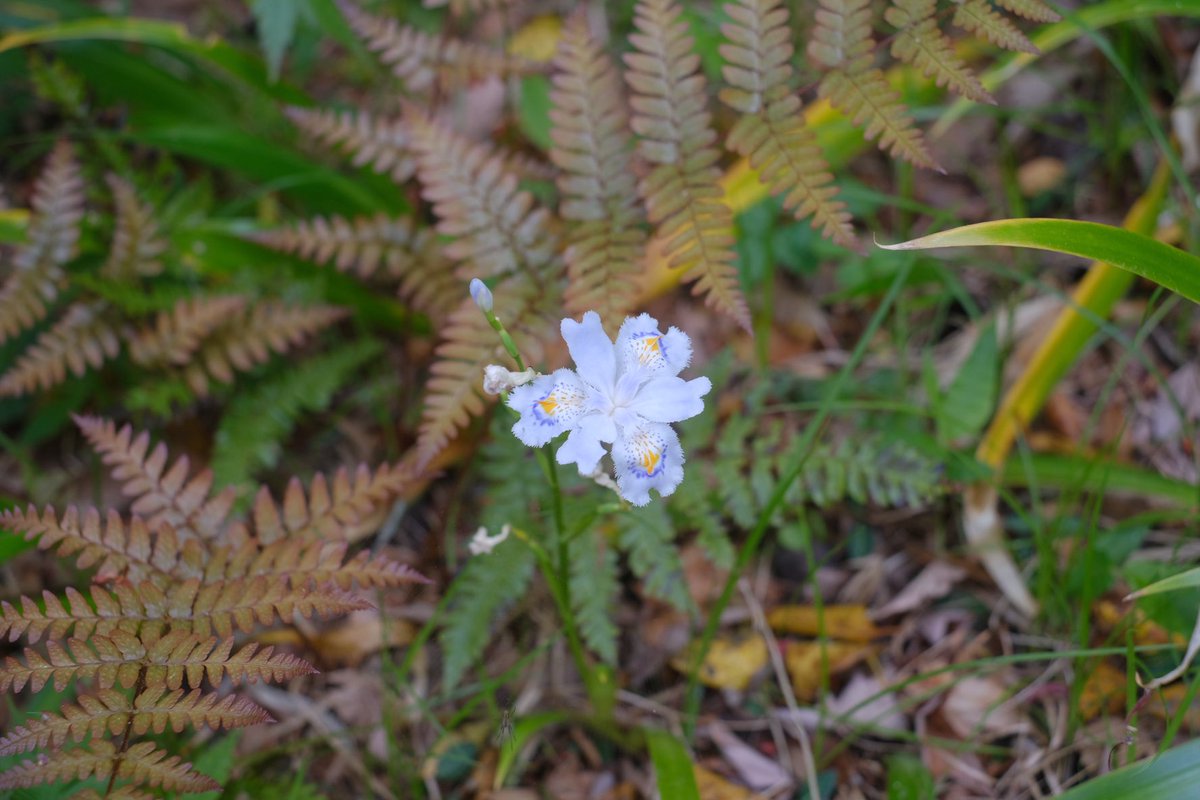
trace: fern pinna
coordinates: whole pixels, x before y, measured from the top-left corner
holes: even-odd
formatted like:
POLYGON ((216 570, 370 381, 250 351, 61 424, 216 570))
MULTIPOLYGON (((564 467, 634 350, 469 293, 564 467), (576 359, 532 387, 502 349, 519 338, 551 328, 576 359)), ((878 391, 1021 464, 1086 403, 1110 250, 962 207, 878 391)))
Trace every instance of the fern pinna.
POLYGON ((114 231, 108 251, 95 275, 75 267, 83 210, 84 185, 72 145, 62 141, 55 146, 34 189, 26 243, 12 258, 12 271, 0 292, 0 342, 36 330, 33 340, 0 377, 0 396, 18 396, 52 388, 71 375, 80 376, 128 353, 131 362, 161 377, 178 377, 199 397, 209 394, 212 382, 231 382, 235 375, 267 360, 270 354, 287 352, 343 316, 343 311, 326 305, 300 306, 230 294, 203 295, 184 282, 160 295, 146 289, 145 279, 163 278, 171 254, 153 207, 141 201, 128 181, 110 175, 107 182, 114 202, 114 231), (73 282, 79 284, 68 302, 59 303, 60 292, 73 282), (38 325, 49 317, 52 321, 38 331, 38 325))
POLYGON ((478 367, 500 359, 495 340, 453 282, 489 276, 505 322, 536 350, 553 330, 542 325, 565 307, 572 315, 595 309, 611 322, 636 305, 647 263, 662 255, 715 308, 747 327, 749 319, 732 248, 732 220, 720 179, 726 151, 745 158, 784 207, 844 246, 856 242, 851 220, 805 112, 806 94, 826 99, 887 152, 921 166, 937 167, 920 129, 884 71, 889 59, 908 63, 938 84, 971 99, 992 101, 945 31, 951 24, 1005 47, 1026 51, 1032 46, 1009 14, 1044 23, 1058 16, 1039 0, 889 0, 812 0, 806 63, 795 57, 797 36, 782 0, 728 0, 723 6, 719 99, 735 113, 722 130, 710 115, 707 84, 682 5, 664 0, 637 1, 629 40, 606 51, 580 14, 566 22, 551 66, 548 162, 539 171, 525 151, 463 135, 427 98, 454 106, 465 81, 541 68, 449 34, 434 41, 410 26, 365 11, 349 0, 337 2, 351 27, 403 87, 399 116, 387 117, 357 109, 288 111, 301 131, 408 188, 414 178, 437 223, 438 238, 420 238, 421 213, 340 219, 317 218, 260 235, 262 243, 367 275, 387 266, 404 302, 433 319, 440 335, 417 440, 427 459, 484 409, 478 367), (545 178, 545 166, 556 168, 556 192, 526 192, 520 180, 545 178))
POLYGON ((387 555, 348 554, 350 542, 377 524, 393 497, 407 486, 412 474, 404 467, 338 472, 331 483, 319 474, 306 490, 294 479, 280 507, 264 487, 246 516, 232 516, 233 490, 214 491, 209 470, 191 474, 186 456, 171 463, 164 444, 151 448, 149 436, 101 419, 81 417, 76 422, 133 501, 129 514, 93 509, 13 509, 0 514, 0 524, 96 573, 88 590, 67 589, 64 598, 45 591, 40 602, 28 597, 0 604, 0 634, 30 643, 22 658, 8 657, 0 671, 0 691, 76 686, 80 695, 59 712, 31 720, 0 738, 0 756, 48 748, 47 752, 0 775, 0 789, 60 781, 97 779, 105 797, 139 796, 140 786, 173 793, 218 789, 216 782, 149 742, 136 741, 144 733, 189 727, 234 728, 269 721, 269 715, 251 701, 219 692, 223 682, 287 681, 316 671, 300 656, 236 640, 258 626, 290 622, 295 615, 327 617, 370 606, 353 588, 389 588, 426 579, 387 555))

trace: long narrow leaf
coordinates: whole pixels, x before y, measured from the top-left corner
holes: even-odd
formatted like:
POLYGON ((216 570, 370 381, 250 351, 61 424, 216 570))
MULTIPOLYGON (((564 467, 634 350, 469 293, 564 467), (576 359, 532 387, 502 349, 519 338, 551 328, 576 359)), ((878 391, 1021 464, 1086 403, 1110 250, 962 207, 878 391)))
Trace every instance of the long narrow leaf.
POLYGON ((646 729, 646 738, 654 768, 660 797, 675 800, 699 800, 699 793, 691 758, 681 742, 674 735, 659 729, 646 729))
POLYGON ((1140 800, 1177 800, 1195 796, 1197 785, 1200 785, 1200 740, 1194 740, 1154 758, 1130 765, 1088 782, 1063 794, 1059 800, 1111 800, 1115 798, 1136 798, 1140 800))
POLYGON ((1086 221, 1041 219, 1011 219, 969 225, 893 245, 879 245, 888 250, 920 250, 968 246, 1010 246, 1059 252, 1104 262, 1153 281, 1196 303, 1200 303, 1200 258, 1146 236, 1116 227, 1086 221))

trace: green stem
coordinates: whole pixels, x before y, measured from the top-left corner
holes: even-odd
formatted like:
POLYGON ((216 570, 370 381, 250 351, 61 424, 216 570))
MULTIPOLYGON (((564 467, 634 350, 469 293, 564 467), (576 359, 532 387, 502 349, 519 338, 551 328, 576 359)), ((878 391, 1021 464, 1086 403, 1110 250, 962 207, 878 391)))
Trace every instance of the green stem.
POLYGON ((721 617, 731 600, 739 577, 756 555, 772 519, 794 481, 800 475, 814 448, 817 436, 834 409, 838 398, 848 383, 852 373, 865 356, 869 344, 905 285, 911 272, 913 263, 911 258, 900 267, 880 305, 862 334, 850 358, 836 376, 825 393, 821 406, 805 429, 795 449, 796 457, 783 473, 768 501, 760 512, 753 530, 739 551, 736 562, 727 579, 722 593, 710 611, 697 649, 690 665, 683 721, 685 734, 690 742, 694 736, 703 690, 699 682, 700 669, 714 640, 721 617))

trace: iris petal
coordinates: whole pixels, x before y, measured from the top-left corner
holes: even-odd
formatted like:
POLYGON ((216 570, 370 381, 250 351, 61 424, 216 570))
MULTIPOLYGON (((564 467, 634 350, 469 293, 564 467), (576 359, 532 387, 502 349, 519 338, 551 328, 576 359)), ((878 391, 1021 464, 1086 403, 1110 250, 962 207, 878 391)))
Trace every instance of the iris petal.
POLYGON ((702 413, 704 406, 703 398, 711 389, 711 383, 707 377, 701 377, 688 381, 672 376, 658 376, 651 379, 642 385, 630 406, 631 410, 647 420, 659 423, 670 423, 683 421, 702 413))
POLYGON ((650 490, 656 490, 663 498, 673 493, 683 479, 684 456, 677 435, 669 425, 652 423, 635 428, 621 431, 613 447, 613 457, 619 491, 622 497, 635 506, 643 506, 651 502, 650 490))
POLYGON ((522 415, 512 428, 514 435, 528 446, 541 447, 563 432, 573 429, 587 411, 588 388, 572 370, 560 369, 550 375, 541 377, 528 384, 516 388, 508 395, 507 404, 522 415))
POLYGON ((642 372, 675 376, 691 361, 692 349, 689 337, 674 326, 665 335, 660 331, 658 321, 648 314, 644 313, 636 317, 627 318, 622 325, 617 337, 616 348, 625 373, 642 372))
POLYGON ((566 440, 560 447, 556 457, 559 464, 577 464, 580 474, 588 475, 596 471, 601 459, 605 454, 604 442, 611 442, 616 438, 617 432, 615 424, 607 415, 592 413, 581 418, 577 426, 571 431, 566 440))
POLYGON ((561 332, 576 366, 579 375, 597 390, 610 391, 616 380, 616 355, 611 341, 603 328, 599 315, 593 311, 588 311, 580 323, 570 319, 562 319, 561 332))

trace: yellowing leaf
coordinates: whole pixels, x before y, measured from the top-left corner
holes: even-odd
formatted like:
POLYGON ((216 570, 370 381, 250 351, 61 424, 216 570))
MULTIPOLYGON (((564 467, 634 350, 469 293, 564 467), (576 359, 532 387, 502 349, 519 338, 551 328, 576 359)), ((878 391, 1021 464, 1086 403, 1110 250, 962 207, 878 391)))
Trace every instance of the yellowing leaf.
POLYGON ((1124 707, 1127 678, 1126 673, 1106 661, 1101 661, 1088 677, 1080 694, 1079 707, 1082 717, 1086 720, 1090 720, 1102 714, 1119 714, 1124 707))
MULTIPOLYGON (((767 664, 769 655, 766 643, 761 637, 755 635, 742 639, 724 637, 713 642, 699 671, 699 680, 710 688, 744 690, 754 676, 767 664)), ((688 672, 692 658, 692 649, 688 648, 671 660, 671 665, 681 672, 688 672)))
POLYGON ((507 48, 509 55, 517 56, 533 62, 547 62, 553 58, 557 49, 562 28, 562 19, 551 15, 543 15, 534 18, 517 31, 509 41, 507 48))
POLYGON ((830 677, 853 667, 874 650, 874 645, 843 642, 787 642, 785 649, 784 658, 791 679, 794 692, 798 701, 811 701, 821 686, 823 669, 830 677))
POLYGON ((696 764, 694 769, 697 786, 701 800, 751 800, 758 795, 745 788, 732 783, 720 775, 696 764))
POLYGON ((859 642, 869 641, 880 636, 881 632, 870 619, 866 607, 861 605, 824 606, 819 614, 814 606, 787 605, 776 608, 768 614, 768 625, 777 632, 811 636, 825 635, 831 638, 859 642))

